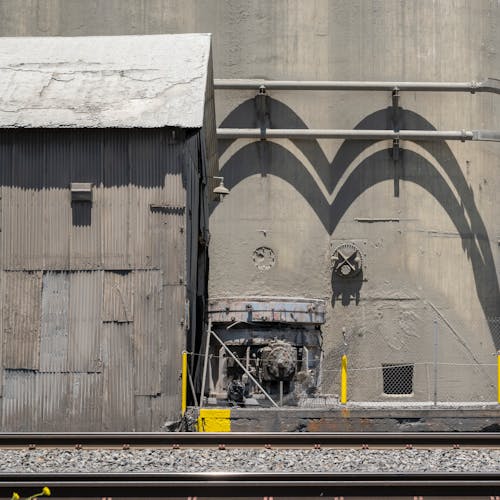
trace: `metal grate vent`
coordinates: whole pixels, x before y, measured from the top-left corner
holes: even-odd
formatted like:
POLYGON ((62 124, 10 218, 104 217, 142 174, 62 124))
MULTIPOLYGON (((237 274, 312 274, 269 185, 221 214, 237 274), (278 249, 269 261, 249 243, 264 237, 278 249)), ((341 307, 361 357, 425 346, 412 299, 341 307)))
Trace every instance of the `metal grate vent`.
POLYGON ((384 394, 393 395, 409 395, 413 394, 413 382, 414 364, 382 364, 383 376, 383 390, 384 394))

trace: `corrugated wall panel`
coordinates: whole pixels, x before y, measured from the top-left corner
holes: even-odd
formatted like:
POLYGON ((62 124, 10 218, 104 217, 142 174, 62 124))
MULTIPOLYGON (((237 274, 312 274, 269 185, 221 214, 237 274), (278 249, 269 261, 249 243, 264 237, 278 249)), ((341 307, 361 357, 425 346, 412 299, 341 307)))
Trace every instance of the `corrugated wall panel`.
POLYGON ((67 410, 70 405, 70 374, 66 373, 35 373, 35 379, 34 394, 27 397, 33 400, 33 404, 39 407, 38 414, 38 418, 33 426, 33 430, 42 431, 65 431, 70 430, 70 423, 68 420, 67 410))
POLYGON ((44 264, 43 254, 44 250, 44 231, 43 214, 44 194, 42 190, 15 188, 10 187, 3 190, 4 201, 3 206, 3 229, 9 237, 4 239, 4 268, 14 270, 31 270, 42 269, 44 264))
POLYGON ((71 135, 71 141, 66 152, 70 160, 69 167, 71 171, 71 182, 85 182, 93 184, 92 193, 93 197, 92 202, 73 202, 72 207, 72 222, 70 236, 70 264, 72 269, 98 269, 102 267, 102 246, 101 235, 102 215, 104 200, 102 185, 103 179, 103 137, 106 131, 84 129, 71 135))
POLYGON ((134 269, 160 268, 164 266, 163 260, 165 252, 164 245, 169 222, 164 217, 173 211, 184 210, 186 201, 185 188, 182 175, 183 167, 183 162, 181 145, 177 139, 173 139, 174 130, 140 130, 131 135, 129 147, 130 155, 130 225, 131 243, 130 248, 134 269))
POLYGON ((186 270, 187 263, 186 246, 186 217, 184 213, 171 213, 165 215, 166 234, 163 241, 165 260, 163 265, 164 271, 164 285, 176 285, 185 283, 188 277, 186 270))
POLYGON ((41 409, 34 397, 36 380, 34 371, 26 370, 10 370, 6 369, 4 373, 4 389, 2 409, 2 431, 6 432, 27 431, 34 431, 41 409))
POLYGON ((135 371, 135 395, 155 395, 161 393, 160 378, 160 336, 162 331, 161 320, 162 298, 162 275, 160 271, 135 271, 134 276, 134 303, 135 313, 133 331, 135 371))
POLYGON ((71 178, 71 167, 72 162, 71 151, 72 138, 75 132, 70 130, 51 130, 46 132, 46 156, 44 194, 44 253, 45 269, 63 270, 69 268, 69 236, 72 224, 72 212, 70 188, 71 178))
POLYGON ((4 339, 3 360, 3 368, 10 368, 39 369, 39 339, 40 329, 42 272, 34 272, 12 271, 5 273, 3 304, 4 309, 3 320, 3 335, 4 339))
POLYGON ((128 144, 130 131, 126 130, 109 130, 104 136, 104 174, 105 199, 102 213, 103 263, 105 269, 130 269, 129 245, 130 241, 129 227, 130 221, 129 212, 130 208, 129 191, 129 183, 130 173, 128 144))
POLYGON ((151 396, 144 396, 138 395, 134 397, 135 405, 135 418, 134 431, 139 432, 153 431, 158 430, 152 427, 152 415, 151 400, 151 396))
POLYGON ((103 431, 131 431, 134 427, 134 409, 135 405, 133 391, 134 378, 133 347, 133 331, 131 323, 104 323, 102 333, 103 373, 103 431))
POLYGON ((45 133, 38 131, 26 130, 21 133, 10 133, 10 141, 12 145, 11 160, 10 185, 15 187, 5 190, 4 211, 3 215, 4 223, 4 229, 10 237, 5 239, 5 268, 16 269, 41 269, 43 265, 43 245, 44 239, 43 208, 43 188, 45 181, 45 133))
POLYGON ((69 290, 70 278, 68 272, 48 272, 43 275, 42 287, 41 310, 40 349, 40 371, 45 372, 61 372, 67 369, 69 323, 69 290))
POLYGON ((98 269, 102 268, 102 248, 101 233, 102 217, 105 195, 101 186, 96 186, 92 188, 93 202, 75 202, 72 206, 72 216, 73 222, 71 226, 69 238, 70 260, 70 268, 75 270, 92 269, 98 269))
POLYGON ((100 346, 101 310, 103 291, 103 271, 85 271, 70 273, 69 330, 68 363, 68 371, 97 372, 101 371, 100 346))
POLYGON ((104 274, 104 293, 102 321, 107 322, 113 321, 116 322, 132 322, 134 318, 132 273, 125 271, 106 271, 104 274))
POLYGON ((71 430, 92 431, 102 431, 102 404, 103 374, 91 373, 71 373, 70 378, 71 401, 68 406, 69 410, 68 419, 71 430))
POLYGON ((178 417, 180 406, 180 394, 181 358, 182 352, 185 348, 186 339, 185 322, 185 287, 181 285, 163 287, 162 329, 160 338, 162 395, 158 403, 161 409, 161 414, 165 419, 174 420, 178 417))

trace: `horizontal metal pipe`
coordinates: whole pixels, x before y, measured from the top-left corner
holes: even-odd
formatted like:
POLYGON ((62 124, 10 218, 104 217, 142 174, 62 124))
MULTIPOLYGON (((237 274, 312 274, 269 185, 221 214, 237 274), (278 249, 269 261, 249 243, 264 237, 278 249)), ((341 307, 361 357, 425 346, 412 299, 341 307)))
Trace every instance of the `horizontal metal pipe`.
POLYGON ((408 91, 465 92, 481 92, 500 93, 500 80, 490 78, 481 82, 392 82, 370 81, 282 81, 247 79, 214 79, 214 89, 252 90, 257 90, 263 87, 270 90, 318 90, 341 91, 391 91, 395 90, 408 91))
POLYGON ((267 139, 278 138, 303 139, 316 139, 320 138, 362 140, 389 140, 393 139, 410 140, 460 140, 462 141, 475 139, 475 131, 439 131, 405 130, 396 132, 391 130, 345 130, 323 129, 256 129, 220 128, 216 130, 218 139, 253 138, 267 139))

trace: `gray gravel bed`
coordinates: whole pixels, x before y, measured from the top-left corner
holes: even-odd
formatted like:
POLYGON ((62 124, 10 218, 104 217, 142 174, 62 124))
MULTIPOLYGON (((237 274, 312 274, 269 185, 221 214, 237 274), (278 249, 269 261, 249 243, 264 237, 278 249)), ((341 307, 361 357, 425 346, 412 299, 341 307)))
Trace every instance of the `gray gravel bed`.
POLYGON ((173 450, 167 449, 97 450, 38 449, 40 450, 0 450, 0 472, 194 472, 217 471, 252 472, 280 471, 287 472, 458 472, 500 472, 500 450, 476 449, 461 450, 439 449, 384 450, 334 449, 308 450, 272 449, 229 449, 225 450, 207 449, 187 449, 173 450))

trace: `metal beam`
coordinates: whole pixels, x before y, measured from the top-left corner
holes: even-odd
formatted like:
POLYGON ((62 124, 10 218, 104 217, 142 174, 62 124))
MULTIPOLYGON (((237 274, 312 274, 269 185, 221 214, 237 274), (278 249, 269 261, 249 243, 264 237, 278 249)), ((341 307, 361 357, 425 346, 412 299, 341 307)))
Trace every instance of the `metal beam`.
POLYGON ((396 90, 405 91, 458 92, 468 92, 473 93, 480 92, 500 94, 500 80, 492 78, 479 82, 392 82, 370 81, 281 81, 246 79, 214 79, 214 89, 249 90, 287 90, 352 91, 391 91, 396 90))
POLYGON ((459 131, 409 130, 396 131, 388 130, 346 130, 324 129, 258 129, 220 128, 216 130, 218 139, 234 139, 238 138, 259 139, 276 139, 280 138, 297 139, 307 139, 312 140, 321 138, 336 139, 365 140, 389 140, 394 139, 401 140, 424 141, 432 140, 436 141, 451 140, 457 140, 464 141, 468 140, 479 141, 500 141, 500 131, 493 131, 481 130, 469 131, 463 130, 459 131))

